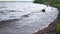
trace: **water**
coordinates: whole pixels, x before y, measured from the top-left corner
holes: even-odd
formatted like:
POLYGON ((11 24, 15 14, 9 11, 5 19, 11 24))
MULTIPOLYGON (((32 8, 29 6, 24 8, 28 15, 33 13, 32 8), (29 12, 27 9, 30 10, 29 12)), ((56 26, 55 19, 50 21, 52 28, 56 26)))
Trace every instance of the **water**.
POLYGON ((41 4, 37 4, 30 2, 0 2, 0 34, 31 34, 38 31, 39 30, 46 28, 47 26, 57 18, 58 12, 57 8, 56 8, 49 6, 48 7, 45 5, 41 4), (46 12, 43 12, 40 10, 45 9, 46 12))

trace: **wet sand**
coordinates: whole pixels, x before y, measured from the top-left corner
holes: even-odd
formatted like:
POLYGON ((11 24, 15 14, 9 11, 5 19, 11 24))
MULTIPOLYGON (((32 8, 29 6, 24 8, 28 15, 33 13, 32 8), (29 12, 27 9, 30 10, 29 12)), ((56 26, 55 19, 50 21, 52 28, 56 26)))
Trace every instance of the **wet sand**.
POLYGON ((48 27, 38 31, 38 32, 32 34, 57 34, 56 29, 56 27, 60 20, 56 19, 55 21, 50 24, 49 25, 48 27))

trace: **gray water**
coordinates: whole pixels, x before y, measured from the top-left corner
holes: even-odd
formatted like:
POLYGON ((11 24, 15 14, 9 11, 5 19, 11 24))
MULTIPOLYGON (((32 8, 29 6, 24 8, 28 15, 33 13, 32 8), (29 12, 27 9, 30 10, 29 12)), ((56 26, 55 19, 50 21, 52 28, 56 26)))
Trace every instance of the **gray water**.
POLYGON ((30 2, 0 2, 0 34, 31 34, 38 31, 39 30, 43 29, 47 27, 49 27, 47 26, 57 18, 58 12, 57 8, 56 8, 49 6, 47 7, 46 5, 42 4, 37 4, 30 2), (46 12, 42 12, 42 9, 45 9, 46 12))

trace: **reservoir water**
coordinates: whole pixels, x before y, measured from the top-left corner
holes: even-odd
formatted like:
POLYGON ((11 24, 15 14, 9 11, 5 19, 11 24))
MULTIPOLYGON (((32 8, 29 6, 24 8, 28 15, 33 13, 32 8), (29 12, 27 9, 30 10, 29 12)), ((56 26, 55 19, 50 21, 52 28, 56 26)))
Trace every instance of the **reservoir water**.
POLYGON ((30 2, 0 2, 0 34, 31 34, 38 31, 39 30, 43 29, 47 27, 49 27, 47 26, 57 18, 58 12, 57 8, 52 7, 50 6, 46 7, 48 6, 43 4, 38 4, 30 2), (42 9, 45 9, 45 12, 42 12, 42 9))

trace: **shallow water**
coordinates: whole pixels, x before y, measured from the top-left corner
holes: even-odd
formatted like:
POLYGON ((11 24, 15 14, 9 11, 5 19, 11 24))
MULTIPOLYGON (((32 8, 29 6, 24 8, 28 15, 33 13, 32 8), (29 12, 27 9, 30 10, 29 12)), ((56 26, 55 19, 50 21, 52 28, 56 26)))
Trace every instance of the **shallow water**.
POLYGON ((38 31, 39 30, 46 28, 47 26, 57 18, 58 12, 57 8, 56 8, 49 6, 48 7, 45 5, 41 4, 37 4, 29 2, 0 2, 0 22, 1 20, 0 25, 0 34, 31 34, 38 31), (40 10, 45 9, 46 12, 43 12, 40 10))

